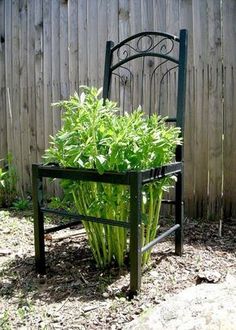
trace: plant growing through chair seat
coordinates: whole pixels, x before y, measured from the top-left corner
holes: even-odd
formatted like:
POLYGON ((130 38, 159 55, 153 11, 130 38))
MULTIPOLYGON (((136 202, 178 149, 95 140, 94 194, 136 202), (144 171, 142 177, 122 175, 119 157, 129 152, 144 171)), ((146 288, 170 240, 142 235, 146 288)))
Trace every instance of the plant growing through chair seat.
MULTIPOLYGON (((179 137, 180 129, 175 127, 166 125, 164 119, 156 115, 147 118, 140 108, 130 114, 127 113, 123 116, 118 116, 119 110, 115 103, 107 100, 105 104, 99 96, 101 91, 94 88, 83 87, 83 91, 80 96, 76 93, 67 101, 62 101, 54 104, 63 108, 63 125, 61 129, 51 140, 51 146, 45 153, 45 162, 55 162, 64 167, 73 167, 95 169, 101 174, 107 171, 125 172, 131 170, 141 170, 158 167, 168 163, 172 160, 176 146, 182 142, 179 137)), ((67 200, 71 200, 78 213, 99 217, 118 220, 129 221, 129 191, 128 186, 93 182, 62 180, 62 186, 67 200)), ((83 221, 87 234, 90 246, 98 267, 105 267, 115 260, 120 267, 123 263, 127 250, 128 233, 126 229, 91 222, 83 221)), ((157 232, 162 193, 171 185, 172 178, 168 177, 154 183, 143 186, 142 220, 142 236, 143 244, 146 244, 155 238, 157 232)), ((146 252, 143 256, 143 263, 147 263, 151 252, 146 252)))

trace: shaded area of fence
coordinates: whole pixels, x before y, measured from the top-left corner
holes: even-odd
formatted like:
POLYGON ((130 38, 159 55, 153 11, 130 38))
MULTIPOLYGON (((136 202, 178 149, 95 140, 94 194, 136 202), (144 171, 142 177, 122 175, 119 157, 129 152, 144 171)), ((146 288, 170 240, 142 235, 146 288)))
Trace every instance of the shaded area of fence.
MULTIPOLYGON (((236 13, 236 0, 132 0, 111 0, 0 0, 0 158, 4 157, 9 151, 13 153, 19 176, 19 183, 24 191, 30 191, 31 163, 40 160, 44 150, 48 145, 48 137, 57 131, 61 123, 59 110, 52 111, 50 106, 51 102, 66 98, 82 84, 102 86, 105 46, 106 39, 116 42, 141 31, 163 30, 173 34, 178 34, 180 28, 187 28, 189 32, 189 44, 185 144, 185 196, 186 212, 187 216, 214 218, 236 216, 236 149, 234 145, 236 138, 236 28, 234 20, 236 13)), ((171 72, 165 81, 165 94, 161 101, 164 114, 170 114, 173 108, 175 84, 171 72)), ((147 86, 144 95, 150 93, 147 86)))

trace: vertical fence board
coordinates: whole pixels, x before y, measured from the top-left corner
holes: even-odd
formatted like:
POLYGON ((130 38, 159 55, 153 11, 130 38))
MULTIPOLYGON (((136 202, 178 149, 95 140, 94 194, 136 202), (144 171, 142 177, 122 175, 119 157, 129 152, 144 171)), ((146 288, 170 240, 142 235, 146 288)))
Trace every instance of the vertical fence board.
MULTIPOLYGON (((57 102, 61 99, 60 90, 60 55, 59 57, 60 51, 60 5, 58 1, 52 1, 52 22, 51 20, 52 28, 52 37, 53 35, 52 42, 52 79, 51 83, 52 93, 52 102, 57 102)), ((51 109, 52 113, 53 121, 53 131, 54 135, 57 132, 61 125, 61 113, 59 109, 51 109)))
POLYGON ((12 121, 11 96, 10 91, 12 84, 12 42, 11 33, 12 29, 11 25, 12 7, 12 3, 9 1, 5 3, 5 17, 9 17, 5 21, 5 72, 6 100, 6 107, 7 129, 7 138, 8 152, 12 153, 13 138, 12 121))
POLYGON ((60 54, 60 75, 61 95, 61 99, 65 99, 68 98, 69 94, 69 62, 68 41, 68 2, 66 1, 60 1, 60 54))
POLYGON ((43 97, 43 9, 42 0, 34 2, 35 6, 35 76, 36 94, 35 105, 36 115, 36 119, 37 135, 36 133, 37 141, 37 161, 41 161, 41 156, 43 153, 45 148, 44 139, 45 132, 44 127, 44 120, 43 97))
POLYGON ((98 3, 98 28, 97 26, 98 32, 98 52, 97 63, 99 63, 98 68, 98 76, 97 78, 98 82, 97 84, 99 88, 102 87, 103 82, 104 68, 104 51, 106 46, 106 42, 108 39, 108 34, 107 27, 108 29, 107 22, 107 1, 105 0, 99 0, 98 3))
MULTIPOLYGON (((119 27, 118 29, 119 23, 119 0, 115 0, 113 1, 108 1, 107 4, 107 30, 108 36, 107 40, 112 40, 115 44, 118 43, 119 37, 119 27)), ((119 103, 119 81, 118 77, 114 77, 112 81, 111 90, 111 99, 114 100, 119 103)), ((102 62, 104 63, 105 55, 105 51, 104 53, 102 62)), ((135 2, 130 2, 133 3, 135 2)))
POLYGON ((19 16, 21 10, 19 1, 13 0, 12 3, 12 89, 10 93, 11 100, 12 116, 13 143, 12 147, 13 149, 14 161, 17 165, 18 171, 18 189, 22 192, 23 178, 23 166, 21 148, 22 143, 21 138, 21 132, 20 109, 20 75, 21 71, 20 64, 20 49, 23 45, 20 45, 20 14, 19 16))
MULTIPOLYGON (((129 112, 131 111, 130 107, 131 101, 131 93, 130 89, 131 85, 129 73, 128 71, 120 67, 119 72, 119 73, 122 79, 120 81, 120 105, 125 111, 129 112)), ((130 35, 130 30, 129 17, 130 13, 129 2, 128 2, 124 0, 119 0, 119 41, 120 41, 126 38, 130 35)), ((129 68, 130 63, 126 63, 125 67, 129 68)), ((122 54, 123 56, 125 55, 121 53, 121 57, 122 59, 122 54)))
POLYGON ((31 164, 36 162, 37 158, 37 141, 36 136, 37 132, 36 119, 36 112, 35 101, 36 97, 35 78, 35 19, 34 0, 29 0, 27 3, 27 87, 28 91, 27 95, 28 101, 28 119, 29 141, 29 162, 28 166, 31 167, 31 164))
POLYGON ((206 217, 208 185, 208 145, 207 132, 208 108, 207 99, 208 73, 207 58, 207 42, 208 31, 207 20, 208 20, 207 13, 207 5, 206 1, 202 0, 200 1, 193 1, 193 34, 195 37, 193 42, 195 77, 195 102, 194 106, 195 114, 195 137, 194 135, 195 143, 194 147, 196 156, 195 161, 194 177, 195 181, 195 199, 194 201, 196 210, 194 215, 197 217, 206 217))
POLYGON ((79 0, 78 5, 78 43, 79 53, 78 51, 79 58, 78 56, 79 64, 79 83, 80 85, 84 85, 88 84, 88 59, 87 42, 88 38, 87 29, 87 5, 86 1, 80 0, 79 0))
POLYGON ((185 132, 184 139, 185 143, 184 148, 184 171, 185 175, 184 186, 185 213, 193 217, 193 213, 194 205, 193 203, 194 199, 194 165, 195 167, 194 139, 193 128, 195 127, 194 104, 194 82, 193 59, 193 22, 192 1, 181 0, 179 3, 179 9, 180 29, 184 28, 188 30, 188 56, 187 60, 188 64, 187 76, 186 99, 185 122, 185 132))
POLYGON ((213 0, 208 0, 208 29, 209 33, 208 40, 209 67, 210 65, 209 76, 209 84, 207 89, 209 94, 208 129, 208 139, 209 147, 208 156, 209 186, 208 191, 209 197, 208 214, 208 218, 212 218, 216 217, 220 218, 222 207, 222 168, 223 154, 222 145, 223 123, 222 94, 222 63, 221 40, 221 15, 220 2, 216 2, 213 0))
POLYGON ((49 136, 53 133, 52 122, 53 118, 51 108, 51 86, 52 76, 51 78, 52 72, 52 46, 51 39, 52 41, 51 20, 51 0, 44 0, 43 3, 43 48, 44 53, 43 58, 43 86, 44 98, 43 96, 44 104, 43 103, 44 111, 44 126, 45 148, 49 147, 48 146, 48 140, 49 136))
POLYGON ((223 165, 224 171, 224 185, 223 189, 224 203, 224 217, 236 217, 236 175, 235 171, 236 165, 236 150, 235 146, 236 136, 236 98, 235 94, 236 84, 236 57, 235 53, 236 47, 236 27, 235 23, 236 7, 236 2, 233 0, 223 0, 223 49, 224 71, 224 161, 223 165))
POLYGON ((77 1, 75 0, 71 0, 68 4, 68 39, 69 61, 69 76, 70 90, 70 94, 72 94, 77 90, 78 84, 78 69, 77 71, 78 65, 78 10, 77 1))
MULTIPOLYGON (((142 26, 141 28, 140 22, 142 22, 142 17, 141 12, 142 14, 141 6, 142 4, 140 0, 138 0, 134 2, 130 2, 130 19, 129 17, 130 23, 130 34, 133 35, 137 33, 142 31, 142 26)), ((129 64, 133 67, 131 69, 134 76, 133 83, 133 92, 132 96, 133 100, 133 107, 136 108, 141 104, 140 80, 141 79, 140 66, 138 61, 134 61, 129 64)))
POLYGON ((98 87, 98 4, 97 0, 92 0, 87 2, 87 21, 88 41, 87 45, 88 59, 88 85, 98 87))
POLYGON ((1 118, 0 125, 0 159, 6 157, 7 153, 7 133, 6 100, 6 88, 5 81, 6 83, 5 74, 5 5, 4 1, 1 1, 0 4, 0 58, 0 114, 1 118))
POLYGON ((20 150, 22 158, 22 171, 23 179, 22 183, 23 187, 23 191, 29 191, 30 173, 29 162, 30 158, 29 155, 30 151, 29 140, 29 124, 28 120, 29 116, 28 97, 28 90, 26 85, 27 79, 27 73, 28 69, 27 62, 27 10, 28 12, 27 0, 23 0, 20 4, 19 25, 20 26, 19 33, 19 49, 20 81, 20 110, 19 108, 20 132, 21 140, 20 150))

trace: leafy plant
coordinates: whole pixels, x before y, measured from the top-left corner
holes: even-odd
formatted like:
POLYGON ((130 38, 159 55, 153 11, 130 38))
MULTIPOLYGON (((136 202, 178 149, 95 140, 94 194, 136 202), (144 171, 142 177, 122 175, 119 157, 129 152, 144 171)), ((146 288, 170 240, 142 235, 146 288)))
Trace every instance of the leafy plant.
POLYGON ((13 207, 14 209, 22 211, 25 210, 29 209, 30 203, 30 201, 26 199, 20 199, 18 200, 13 203, 13 207))
POLYGON ((0 207, 7 207, 11 206, 17 195, 17 175, 15 166, 13 164, 13 158, 11 154, 10 153, 5 161, 4 159, 0 161, 1 163, 2 161, 3 165, 0 169, 0 207))
MULTIPOLYGON (((64 101, 54 104, 66 110, 63 114, 63 127, 51 140, 51 146, 45 153, 45 162, 57 162, 60 166, 96 169, 101 175, 106 171, 112 171, 125 172, 131 170, 140 170, 158 167, 171 161, 173 157, 176 145, 182 143, 179 137, 180 129, 173 127, 168 127, 160 116, 154 115, 149 118, 139 109, 130 114, 118 116, 119 111, 115 103, 107 100, 104 105, 103 100, 99 98, 100 90, 85 87, 80 96, 76 93, 68 101, 64 101)), ((128 221, 129 215, 129 190, 128 186, 89 182, 62 180, 62 185, 67 200, 73 201, 77 211, 82 214, 118 220, 128 221)), ((109 265, 114 258, 119 265, 123 265, 125 255, 127 251, 127 241, 128 235, 126 229, 98 224, 84 221, 83 223, 87 232, 89 241, 95 259, 100 268, 109 265)), ((168 188, 171 182, 171 178, 166 178, 160 181, 143 187, 142 220, 143 244, 147 243, 155 237, 157 229, 162 195, 163 190, 168 188)), ((151 252, 146 252, 143 257, 143 264, 148 261, 151 252)))

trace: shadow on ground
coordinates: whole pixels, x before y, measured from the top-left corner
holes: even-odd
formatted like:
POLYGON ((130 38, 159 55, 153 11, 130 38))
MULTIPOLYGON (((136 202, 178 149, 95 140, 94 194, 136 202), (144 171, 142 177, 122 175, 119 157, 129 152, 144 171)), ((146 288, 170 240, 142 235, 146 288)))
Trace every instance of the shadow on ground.
MULTIPOLYGON (((79 297, 81 301, 104 300, 103 294, 109 285, 113 283, 119 278, 128 274, 128 271, 126 267, 119 269, 115 267, 102 270, 97 269, 94 262, 91 254, 86 244, 86 238, 77 242, 63 242, 60 244, 53 244, 47 248, 46 257, 46 262, 47 266, 46 275, 37 275, 35 269, 34 260, 34 256, 18 257, 11 261, 5 264, 0 273, 0 296, 10 298, 17 295, 26 296, 30 295, 32 299, 38 299, 49 302, 59 302, 71 297, 79 297)), ((118 288, 119 294, 125 296, 129 283, 129 279, 126 280, 127 284, 123 287, 118 288)))

